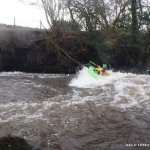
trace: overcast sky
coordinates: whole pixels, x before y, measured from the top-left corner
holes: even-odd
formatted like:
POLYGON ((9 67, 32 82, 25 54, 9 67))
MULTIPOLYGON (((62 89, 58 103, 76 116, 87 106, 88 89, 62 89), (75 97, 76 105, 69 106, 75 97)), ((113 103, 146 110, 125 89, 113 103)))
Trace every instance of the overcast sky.
POLYGON ((39 28, 40 26, 40 20, 46 25, 46 21, 45 17, 44 12, 42 9, 37 6, 31 6, 23 3, 18 0, 0 0, 0 23, 3 24, 13 25, 14 23, 14 17, 15 19, 16 25, 18 25, 28 27, 32 27, 39 28))

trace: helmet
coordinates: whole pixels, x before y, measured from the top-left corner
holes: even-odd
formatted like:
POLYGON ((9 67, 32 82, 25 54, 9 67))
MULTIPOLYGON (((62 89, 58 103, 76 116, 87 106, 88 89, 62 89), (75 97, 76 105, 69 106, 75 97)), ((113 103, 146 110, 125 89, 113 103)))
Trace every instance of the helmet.
POLYGON ((103 68, 107 69, 108 68, 107 64, 103 64, 103 68))

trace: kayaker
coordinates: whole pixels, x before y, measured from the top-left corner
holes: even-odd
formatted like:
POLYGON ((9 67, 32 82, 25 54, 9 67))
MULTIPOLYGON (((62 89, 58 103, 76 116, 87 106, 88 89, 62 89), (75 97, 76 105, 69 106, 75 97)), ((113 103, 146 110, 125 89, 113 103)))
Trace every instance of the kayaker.
POLYGON ((98 65, 91 61, 88 61, 90 62, 84 65, 85 66, 89 68, 92 67, 92 70, 98 74, 99 74, 106 76, 110 74, 107 72, 107 68, 108 68, 107 64, 103 64, 102 67, 98 65))
POLYGON ((107 67, 108 69, 107 64, 103 64, 103 66, 101 68, 100 66, 96 66, 96 68, 95 68, 97 72, 101 74, 102 75, 109 75, 108 71, 107 73, 107 67))

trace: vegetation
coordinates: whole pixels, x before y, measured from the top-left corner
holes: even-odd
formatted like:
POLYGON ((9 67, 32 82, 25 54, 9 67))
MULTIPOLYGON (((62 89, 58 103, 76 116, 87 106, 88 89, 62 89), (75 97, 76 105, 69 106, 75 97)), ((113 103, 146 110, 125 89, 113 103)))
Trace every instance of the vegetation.
POLYGON ((90 59, 100 64, 103 63, 107 63, 116 68, 118 68, 149 67, 150 61, 150 2, 147 0, 79 0, 39 0, 31 4, 39 5, 44 9, 46 18, 50 28, 46 30, 35 31, 30 34, 27 30, 23 35, 22 30, 19 34, 14 31, 9 32, 9 36, 6 38, 1 38, 1 41, 6 40, 0 44, 0 68, 1 70, 13 68, 13 69, 20 70, 20 68, 25 68, 22 70, 33 72, 75 72, 75 67, 79 65, 65 54, 66 53, 81 63, 87 63, 90 59), (9 51, 11 58, 7 58, 8 50, 9 51), (15 63, 8 63, 8 60, 15 63), (14 65, 17 64, 18 68, 14 65), (5 54, 6 50, 7 54, 5 54))
POLYGON ((32 148, 23 138, 17 137, 3 137, 1 138, 0 139, 0 150, 32 150, 32 148))
MULTIPOLYGON (((51 29, 53 29, 52 27, 56 25, 60 20, 66 21, 70 21, 70 22, 79 24, 81 26, 82 30, 89 31, 97 31, 110 28, 124 28, 134 30, 139 30, 143 29, 148 30, 149 19, 150 13, 150 2, 147 0, 39 0, 38 3, 44 10, 47 21, 48 22, 51 29)), ((37 4, 36 2, 35 5, 37 4)))

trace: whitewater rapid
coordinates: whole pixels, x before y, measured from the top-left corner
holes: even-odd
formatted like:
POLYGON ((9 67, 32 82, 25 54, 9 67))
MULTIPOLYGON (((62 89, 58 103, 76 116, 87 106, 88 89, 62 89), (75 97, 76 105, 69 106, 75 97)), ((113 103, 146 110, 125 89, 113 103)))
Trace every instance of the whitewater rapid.
MULTIPOLYGON (((40 148, 42 150, 56 150, 60 149, 67 150, 101 150, 106 149, 115 150, 126 149, 125 144, 130 143, 132 144, 137 143, 149 143, 150 139, 150 128, 149 130, 150 122, 150 75, 146 75, 127 73, 109 71, 110 76, 105 76, 98 79, 93 79, 87 72, 86 68, 83 68, 77 75, 51 74, 37 74, 17 72, 1 72, 0 74, 0 136, 19 136, 24 138, 36 148, 40 148)), ((131 147, 131 149, 139 149, 142 147, 131 147)))
POLYGON ((110 84, 117 81, 122 79, 126 76, 128 75, 125 73, 117 72, 113 72, 110 70, 107 72, 111 75, 105 76, 100 76, 100 78, 96 79, 91 76, 88 72, 87 69, 89 68, 85 67, 83 69, 79 71, 74 79, 73 78, 69 85, 72 86, 80 88, 94 88, 100 86, 107 85, 105 84, 110 84))
MULTIPOLYGON (((91 76, 87 71, 87 69, 85 66, 76 76, 76 77, 72 79, 69 85, 70 86, 81 88, 91 88, 97 90, 98 88, 100 89, 104 89, 104 91, 109 93, 107 98, 111 98, 110 104, 114 104, 114 106, 117 106, 122 108, 129 107, 130 107, 134 105, 140 106, 140 102, 146 101, 150 101, 150 76, 148 75, 144 75, 128 73, 117 72, 109 71, 107 72, 111 75, 107 76, 101 76, 100 78, 96 79, 91 76), (113 95, 109 94, 112 93, 113 95)), ((99 97, 102 95, 104 95, 103 91, 102 93, 98 94, 96 97, 99 95, 99 97)), ((96 95, 93 95, 93 99, 94 97, 96 95)))

